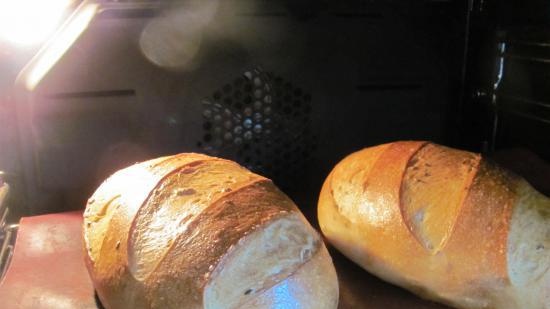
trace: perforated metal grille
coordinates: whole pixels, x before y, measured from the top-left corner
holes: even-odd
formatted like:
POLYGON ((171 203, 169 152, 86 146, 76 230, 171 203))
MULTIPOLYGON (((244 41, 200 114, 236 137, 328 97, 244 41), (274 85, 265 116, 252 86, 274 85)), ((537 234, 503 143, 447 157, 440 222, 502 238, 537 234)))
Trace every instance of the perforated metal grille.
POLYGON ((274 179, 281 185, 292 184, 294 177, 304 166, 316 146, 316 142, 310 128, 310 115, 312 110, 311 95, 295 85, 272 73, 262 71, 259 67, 245 72, 230 83, 224 85, 203 100, 203 124, 204 134, 198 145, 206 153, 232 159, 252 170, 274 179))

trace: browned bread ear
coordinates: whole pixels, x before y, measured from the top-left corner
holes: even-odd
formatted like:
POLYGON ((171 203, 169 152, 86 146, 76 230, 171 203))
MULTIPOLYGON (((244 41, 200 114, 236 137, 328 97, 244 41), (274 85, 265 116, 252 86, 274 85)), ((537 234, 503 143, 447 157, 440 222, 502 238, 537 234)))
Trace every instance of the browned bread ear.
POLYGON ((103 183, 89 200, 84 216, 84 235, 87 266, 100 299, 107 309, 123 308, 242 308, 251 303, 261 304, 260 308, 270 308, 275 304, 296 303, 309 308, 336 308, 338 300, 338 283, 332 262, 318 234, 308 223, 290 199, 275 187, 270 180, 252 173, 234 162, 198 154, 182 154, 141 163, 119 171, 103 183), (302 291, 305 295, 294 297, 273 294, 273 289, 283 284, 290 290, 302 291))
MULTIPOLYGON (((524 221, 519 213, 525 209, 550 207, 548 199, 536 192, 522 179, 485 160, 479 155, 421 141, 391 143, 365 149, 349 155, 337 165, 326 179, 319 198, 318 216, 321 229, 329 241, 346 255, 366 269, 384 279, 409 289, 421 295, 465 308, 523 308, 524 300, 519 300, 522 288, 515 286, 509 271, 518 263, 532 263, 516 253, 515 233, 525 233, 520 226, 524 221), (524 196, 534 196, 527 201, 524 196)), ((537 217, 532 221, 544 231, 540 242, 550 241, 549 218, 537 217)), ((550 274, 547 283, 538 283, 539 292, 533 301, 550 305, 550 300, 542 298, 550 285, 550 274)), ((550 250, 544 250, 542 261, 535 260, 550 269, 550 250)))

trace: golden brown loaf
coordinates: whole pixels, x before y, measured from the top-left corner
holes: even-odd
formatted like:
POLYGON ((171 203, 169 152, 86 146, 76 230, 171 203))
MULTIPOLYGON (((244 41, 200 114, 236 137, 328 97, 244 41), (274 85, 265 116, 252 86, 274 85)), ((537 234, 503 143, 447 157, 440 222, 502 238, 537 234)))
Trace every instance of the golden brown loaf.
POLYGON ((100 300, 107 309, 174 308, 269 308, 295 306, 302 308, 336 308, 338 300, 338 283, 332 261, 318 234, 308 223, 290 199, 276 188, 271 181, 248 171, 234 162, 198 154, 181 154, 144 162, 119 171, 104 182, 89 200, 84 216, 84 235, 87 266, 100 300))
POLYGON ((332 244, 359 265, 383 279, 408 289, 420 295, 461 308, 524 309, 550 309, 550 199, 535 191, 527 182, 487 161, 477 154, 453 149, 426 142, 411 141, 386 144, 362 150, 350 155, 337 164, 324 183, 318 205, 318 214, 321 230, 332 244))

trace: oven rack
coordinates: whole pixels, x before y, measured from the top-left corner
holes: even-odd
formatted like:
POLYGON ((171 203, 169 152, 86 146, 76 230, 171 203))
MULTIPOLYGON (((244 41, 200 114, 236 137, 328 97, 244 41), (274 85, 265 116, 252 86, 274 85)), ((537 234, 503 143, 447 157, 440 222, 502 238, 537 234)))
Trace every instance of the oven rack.
POLYGON ((503 40, 498 45, 498 50, 496 74, 496 79, 494 85, 495 94, 493 98, 497 111, 513 114, 534 121, 541 123, 550 124, 550 99, 546 90, 549 80, 547 69, 550 64, 550 43, 544 42, 517 40, 503 40))
POLYGON ((12 257, 15 243, 15 238, 18 228, 18 224, 7 224, 7 218, 9 214, 9 210, 7 201, 9 190, 9 185, 3 181, 2 177, 3 173, 0 172, 0 281, 3 278, 5 274, 12 257))
POLYGON ((16 236, 18 228, 18 224, 11 224, 6 226, 2 232, 0 232, 0 242, 1 246, 0 251, 0 281, 4 277, 11 260, 14 251, 15 241, 16 236))

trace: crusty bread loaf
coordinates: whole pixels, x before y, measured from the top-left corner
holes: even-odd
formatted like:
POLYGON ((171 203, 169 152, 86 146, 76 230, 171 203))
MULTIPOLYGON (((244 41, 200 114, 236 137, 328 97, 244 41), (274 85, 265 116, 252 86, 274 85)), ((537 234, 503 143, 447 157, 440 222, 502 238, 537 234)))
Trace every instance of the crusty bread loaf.
POLYGON ((324 183, 318 205, 318 216, 322 232, 333 245, 362 267, 385 280, 408 289, 422 296, 462 308, 523 309, 550 309, 550 199, 537 192, 522 178, 504 170, 476 154, 419 141, 411 141, 386 144, 362 150, 350 155, 337 164, 324 183))
POLYGON ((99 297, 106 309, 175 308, 264 308, 287 307, 335 309, 338 301, 338 282, 332 261, 319 235, 308 223, 290 199, 276 188, 271 181, 248 171, 234 162, 198 154, 182 154, 144 162, 119 171, 104 182, 89 200, 84 216, 84 232, 86 264, 99 297))

